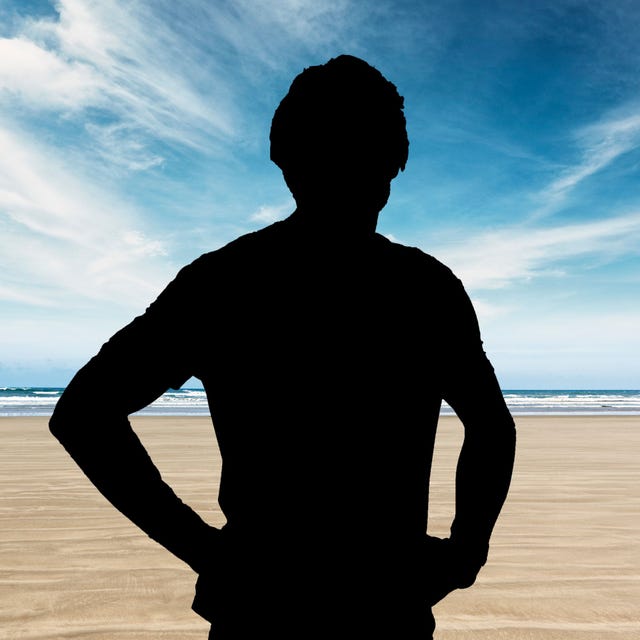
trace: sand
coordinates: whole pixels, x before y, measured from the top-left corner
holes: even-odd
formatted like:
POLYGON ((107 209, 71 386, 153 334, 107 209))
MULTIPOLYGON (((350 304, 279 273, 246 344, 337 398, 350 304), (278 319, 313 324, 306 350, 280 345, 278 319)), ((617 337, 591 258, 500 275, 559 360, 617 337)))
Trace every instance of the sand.
MULTIPOLYGON (((437 640, 487 639, 532 640, 638 640, 640 630, 640 417, 548 417, 518 417, 518 451, 511 491, 494 534, 489 560, 473 588, 452 594, 436 607, 437 640)), ((190 610, 195 574, 138 531, 97 493, 48 432, 46 418, 0 418, 0 635, 7 639, 178 640, 207 638, 208 624, 190 610)), ((217 526, 224 522, 215 501, 221 462, 208 418, 138 418, 133 423, 168 483, 208 521, 217 526)), ((439 430, 433 479, 430 534, 446 536, 453 511, 453 473, 463 431, 456 418, 445 418, 439 430)))

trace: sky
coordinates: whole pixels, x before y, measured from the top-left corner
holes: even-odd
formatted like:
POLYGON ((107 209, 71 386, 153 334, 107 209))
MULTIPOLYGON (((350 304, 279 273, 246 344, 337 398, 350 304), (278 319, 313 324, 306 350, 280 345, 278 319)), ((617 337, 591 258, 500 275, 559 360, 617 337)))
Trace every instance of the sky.
POLYGON ((462 279, 476 309, 486 349, 504 389, 639 389, 640 381, 640 3, 635 0, 435 0, 431 1, 301 0, 145 0, 0 0, 0 386, 63 386, 114 332, 141 313, 182 267, 201 254, 292 213, 295 205, 276 166, 269 159, 268 133, 273 112, 297 73, 345 52, 363 58, 393 82, 404 97, 410 147, 407 169, 393 181, 390 200, 381 214, 378 231, 400 243, 418 247, 448 265, 462 279))

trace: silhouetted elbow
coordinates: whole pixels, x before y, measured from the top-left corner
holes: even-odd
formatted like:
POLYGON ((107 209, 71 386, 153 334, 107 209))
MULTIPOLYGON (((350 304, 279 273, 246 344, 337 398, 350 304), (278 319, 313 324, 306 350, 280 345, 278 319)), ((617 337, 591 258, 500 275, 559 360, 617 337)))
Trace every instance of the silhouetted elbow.
POLYGON ((49 421, 49 429, 52 435, 62 443, 64 443, 68 438, 73 429, 71 425, 75 422, 69 412, 62 410, 56 407, 49 421))
POLYGON ((84 403, 80 402, 76 394, 68 389, 62 395, 58 401, 49 422, 49 429, 52 435, 62 443, 65 447, 74 440, 74 436, 79 433, 81 422, 87 418, 84 403))

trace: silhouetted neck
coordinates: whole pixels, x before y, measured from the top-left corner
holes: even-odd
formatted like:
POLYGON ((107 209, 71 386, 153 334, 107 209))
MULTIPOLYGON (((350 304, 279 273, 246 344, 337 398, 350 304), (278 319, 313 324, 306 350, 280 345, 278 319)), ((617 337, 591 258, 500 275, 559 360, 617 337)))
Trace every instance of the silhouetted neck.
POLYGON ((290 228, 302 236, 325 243, 338 245, 346 243, 363 241, 375 237, 377 221, 377 215, 358 215, 358 213, 341 211, 337 213, 303 208, 298 207, 285 221, 290 228))

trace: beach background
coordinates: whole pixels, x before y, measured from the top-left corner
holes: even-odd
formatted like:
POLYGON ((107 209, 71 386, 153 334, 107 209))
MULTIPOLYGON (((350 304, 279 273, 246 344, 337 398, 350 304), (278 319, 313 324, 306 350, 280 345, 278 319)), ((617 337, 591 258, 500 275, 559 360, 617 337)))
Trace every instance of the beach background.
MULTIPOLYGON (((640 634, 640 465, 640 412, 635 408, 596 407, 547 412, 514 410, 518 429, 518 449, 511 490, 493 536, 489 561, 472 588, 452 594, 436 606, 436 640, 490 639, 533 640, 636 640, 640 634)), ((0 416, 3 446, 0 450, 0 626, 6 639, 85 638, 96 640, 206 639, 208 624, 190 610, 195 578, 191 570, 141 533, 102 498, 49 433, 46 415, 8 415, 0 416)), ((168 483, 212 525, 225 523, 216 501, 221 462, 209 416, 197 413, 172 408, 173 415, 137 414, 131 421, 168 483)), ((429 533, 446 537, 454 509, 454 472, 464 430, 456 417, 442 411, 434 458, 429 533)), ((533 403, 537 394, 512 392, 520 403, 533 403)), ((614 393, 627 404, 640 396, 640 392, 614 393)), ((57 390, 40 389, 40 396, 57 396, 57 390)), ((183 391, 185 397, 198 397, 198 390, 183 391)))
MULTIPOLYGON (((176 640, 206 637, 206 623, 190 611, 195 575, 125 520, 94 489, 47 430, 47 420, 62 389, 110 336, 144 311, 185 263, 289 215, 296 207, 279 170, 269 159, 269 130, 273 113, 297 73, 345 52, 365 59, 396 85, 404 100, 410 148, 406 169, 395 178, 377 230, 392 241, 419 248, 447 265, 462 280, 477 312, 485 346, 518 426, 518 448, 512 488, 494 534, 489 561, 473 588, 453 594, 437 606, 437 639, 582 640, 640 639, 640 330, 640 82, 640 3, 636 0, 428 0, 219 0, 5 0, 0 3, 0 639, 176 640)), ((189 388, 166 394, 131 420, 168 482, 212 524, 223 524, 216 500, 220 463, 203 391, 189 388)), ((444 406, 433 471, 430 533, 446 536, 453 511, 453 474, 463 429, 444 406)), ((191 326, 177 326, 166 339, 179 342, 191 326)), ((258 313, 249 326, 251 340, 263 330, 258 313)), ((105 404, 119 391, 116 385, 100 390, 105 404)))

